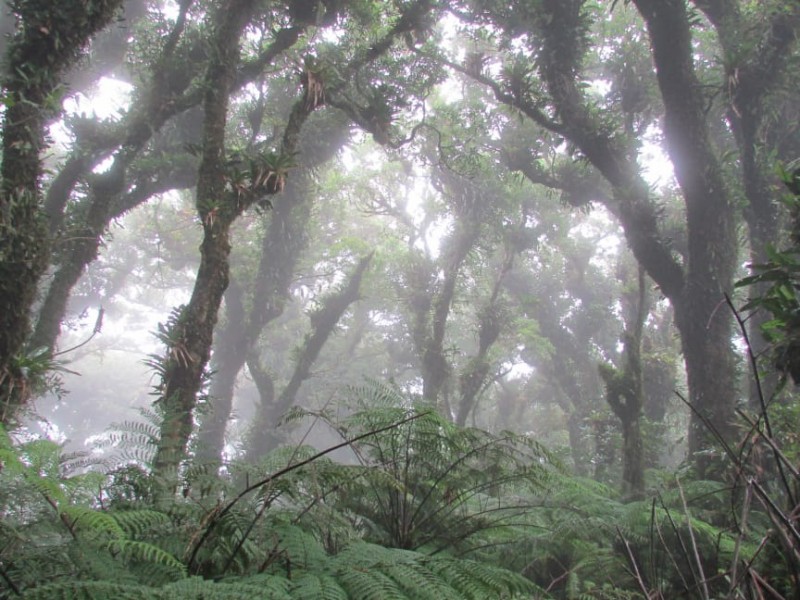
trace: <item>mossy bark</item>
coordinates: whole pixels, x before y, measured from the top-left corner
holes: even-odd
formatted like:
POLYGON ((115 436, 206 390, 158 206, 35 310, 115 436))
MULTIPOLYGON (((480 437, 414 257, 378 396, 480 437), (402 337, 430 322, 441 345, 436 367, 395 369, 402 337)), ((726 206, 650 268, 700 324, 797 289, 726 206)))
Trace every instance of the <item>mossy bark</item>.
MULTIPOLYGON (((542 126, 570 140, 610 184, 614 197, 605 200, 606 206, 619 219, 631 250, 673 306, 684 353, 693 413, 689 439, 690 452, 701 458, 714 442, 706 422, 729 441, 735 436, 732 419, 737 390, 731 336, 731 318, 724 309, 719 309, 731 287, 738 248, 735 232, 735 211, 708 133, 703 88, 694 70, 691 25, 685 0, 633 0, 645 20, 650 37, 660 91, 665 108, 664 130, 668 150, 685 200, 688 253, 684 263, 677 260, 666 237, 659 231, 659 209, 651 197, 636 160, 637 151, 624 136, 610 132, 591 109, 577 81, 588 38, 590 15, 583 0, 544 0, 541 12, 530 26, 541 39, 539 69, 556 111, 552 119, 530 97, 483 78, 501 102, 509 103, 542 126)), ((706 467, 704 460, 697 460, 701 473, 706 467)))
POLYGON ((59 108, 59 88, 64 74, 95 34, 109 23, 121 4, 121 0, 104 0, 88 3, 76 0, 62 2, 15 2, 11 7, 17 17, 16 31, 9 45, 7 57, 8 66, 3 79, 3 90, 7 99, 2 135, 2 154, 0 198, 0 406, 0 423, 13 423, 20 409, 24 407, 30 382, 16 363, 29 333, 30 321, 29 314, 36 295, 37 285, 49 262, 49 236, 41 208, 40 180, 41 172, 40 156, 45 147, 45 128, 47 121, 59 108))
POLYGON ((198 459, 202 462, 218 462, 221 458, 226 427, 231 414, 236 379, 257 345, 258 339, 266 325, 282 314, 297 264, 308 243, 314 192, 309 170, 328 162, 346 140, 346 128, 340 123, 334 121, 314 130, 315 136, 303 135, 300 151, 303 163, 288 180, 284 192, 275 201, 268 217, 269 224, 263 238, 257 274, 251 285, 241 284, 235 295, 226 294, 226 309, 227 319, 216 343, 212 369, 214 373, 209 391, 210 401, 209 411, 202 421, 198 434, 198 459))
POLYGON ((697 463, 701 477, 706 469, 705 451, 714 445, 715 435, 733 443, 735 435, 733 411, 736 399, 735 359, 731 342, 731 314, 723 308, 725 295, 731 293, 738 251, 735 211, 723 173, 710 139, 706 117, 706 100, 695 71, 692 35, 688 10, 683 0, 633 0, 645 20, 650 37, 658 82, 665 108, 664 127, 667 148, 685 201, 688 238, 688 265, 685 284, 678 296, 672 299, 685 357, 690 397, 694 412, 689 434, 689 450, 698 457, 697 463))
POLYGON ((170 332, 171 347, 167 349, 164 361, 159 403, 163 416, 160 438, 153 464, 154 476, 163 483, 163 490, 170 494, 177 484, 178 466, 185 458, 188 441, 193 429, 193 415, 211 348, 213 331, 224 292, 228 285, 230 244, 230 227, 243 209, 225 188, 225 130, 230 96, 239 59, 239 40, 254 8, 253 0, 230 0, 218 7, 214 17, 213 57, 206 76, 205 115, 202 156, 198 179, 197 208, 203 227, 203 238, 200 249, 201 258, 191 299, 183 309, 174 331, 170 332))
POLYGON ((629 499, 641 499, 644 494, 644 477, 645 455, 641 428, 646 400, 645 396, 644 373, 642 354, 644 327, 650 311, 649 303, 648 281, 643 267, 639 265, 635 286, 628 285, 622 299, 625 328, 623 336, 624 364, 622 372, 617 372, 608 366, 601 365, 600 370, 606 389, 606 398, 611 408, 622 424, 623 446, 623 468, 622 487, 623 495, 629 499))

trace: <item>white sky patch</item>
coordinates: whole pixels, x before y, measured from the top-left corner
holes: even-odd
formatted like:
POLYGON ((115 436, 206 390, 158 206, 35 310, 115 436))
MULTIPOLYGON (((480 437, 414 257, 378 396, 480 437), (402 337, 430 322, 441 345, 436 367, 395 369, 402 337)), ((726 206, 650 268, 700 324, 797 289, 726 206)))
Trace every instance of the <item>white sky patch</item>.
POLYGON ((166 0, 161 7, 161 11, 165 18, 172 20, 176 20, 180 12, 180 8, 178 3, 173 0, 166 0))
POLYGON ((96 90, 88 96, 79 92, 65 99, 63 106, 66 113, 74 115, 84 115, 90 118, 97 118, 102 120, 116 118, 126 111, 130 105, 133 86, 126 82, 103 76, 96 85, 96 90))
POLYGON ((642 174, 645 180, 653 187, 660 187, 666 185, 675 185, 675 178, 674 169, 671 161, 659 142, 662 134, 659 128, 651 125, 644 134, 642 147, 639 153, 638 161, 642 168, 642 174))
POLYGON ((596 205, 586 219, 573 227, 569 231, 569 237, 580 236, 595 243, 596 250, 591 260, 592 264, 608 269, 614 265, 624 242, 622 238, 616 221, 602 205, 596 205))
POLYGON ((526 363, 522 362, 514 362, 510 367, 506 376, 510 379, 527 379, 535 372, 534 368, 526 363))
POLYGON ((610 91, 612 86, 611 82, 605 79, 596 79, 589 82, 590 90, 602 97, 605 97, 610 91))
MULTIPOLYGON (((81 93, 74 93, 64 99, 62 106, 65 114, 69 116, 81 116, 88 119, 97 119, 101 120, 118 119, 129 108, 133 86, 126 82, 103 76, 97 83, 94 91, 89 95, 81 93)), ((59 119, 49 127, 49 133, 55 143, 55 147, 68 148, 72 140, 72 134, 64 124, 63 120, 59 119)), ((110 166, 110 162, 99 166, 94 172, 101 173, 110 166)))

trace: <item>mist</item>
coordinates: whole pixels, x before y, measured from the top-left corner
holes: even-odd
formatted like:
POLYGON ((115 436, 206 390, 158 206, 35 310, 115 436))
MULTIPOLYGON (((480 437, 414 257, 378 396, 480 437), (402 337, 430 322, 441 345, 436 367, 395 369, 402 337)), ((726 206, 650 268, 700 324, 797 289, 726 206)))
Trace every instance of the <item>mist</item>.
POLYGON ((693 597, 751 598, 769 588, 779 597, 798 598, 796 379, 800 379, 796 337, 798 212, 797 40, 800 10, 794 3, 677 1, 409 2, 97 1, 52 5, 19 0, 4 12, 0 240, 0 401, 3 427, 0 550, 1 597, 42 597, 87 585, 134 585, 173 598, 242 584, 241 597, 452 598, 693 597), (91 548, 80 559, 37 552, 20 551, 14 534, 37 547, 40 529, 62 550, 79 541, 91 548), (272 591, 244 589, 258 579, 272 591), (359 572, 380 573, 356 584, 359 572))

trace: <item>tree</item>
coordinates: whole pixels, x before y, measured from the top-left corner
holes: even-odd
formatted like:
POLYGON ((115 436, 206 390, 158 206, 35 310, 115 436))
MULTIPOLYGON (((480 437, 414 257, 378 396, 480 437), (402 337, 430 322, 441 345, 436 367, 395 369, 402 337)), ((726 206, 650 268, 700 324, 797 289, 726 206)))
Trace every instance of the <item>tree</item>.
POLYGON ((7 51, 8 63, 2 83, 6 109, 2 133, 3 146, 0 197, 0 311, 0 423, 14 423, 18 412, 25 404, 30 393, 28 378, 18 365, 29 330, 29 316, 39 280, 49 261, 48 237, 41 213, 41 154, 45 148, 45 126, 50 116, 57 112, 59 88, 65 72, 76 60, 95 34, 109 23, 121 5, 121 0, 111 0, 87 4, 79 1, 63 3, 56 7, 41 2, 20 0, 11 5, 18 23, 7 51))
MULTIPOLYGON (((311 171, 324 165, 345 143, 346 130, 342 123, 330 118, 331 124, 311 124, 310 131, 301 140, 300 155, 306 166, 296 166, 281 195, 272 202, 272 209, 267 213, 268 225, 263 235, 256 273, 253 282, 232 280, 225 296, 226 319, 218 334, 212 366, 214 374, 209 391, 210 406, 199 431, 198 455, 210 461, 218 461, 222 453, 226 426, 231 412, 236 378, 248 360, 258 365, 256 354, 258 338, 269 323, 281 315, 290 292, 289 288, 300 258, 312 235, 310 219, 317 192, 313 183, 311 171), (245 285, 250 292, 245 298, 245 285)), ((264 424, 269 428, 276 423, 264 424)), ((268 389, 265 382, 261 388, 268 389)), ((265 397, 262 402, 270 404, 265 397)))
POLYGON ((361 281, 375 254, 371 253, 359 260, 353 271, 343 285, 320 301, 320 306, 310 314, 311 329, 298 349, 293 372, 288 382, 279 395, 275 396, 273 384, 266 381, 267 376, 253 358, 250 363, 250 367, 257 381, 264 382, 259 385, 260 401, 252 424, 245 456, 247 462, 253 463, 279 445, 275 430, 280 418, 294 405, 300 386, 311 374, 311 369, 320 352, 347 309, 359 299, 361 281), (261 390, 268 390, 265 394, 261 390))
POLYGON ((645 402, 641 350, 645 320, 649 311, 647 305, 647 289, 644 271, 640 266, 637 280, 638 296, 632 306, 627 307, 625 330, 623 334, 625 364, 621 371, 606 363, 599 363, 598 368, 606 389, 606 400, 622 424, 623 444, 623 460, 624 464, 622 480, 623 493, 627 498, 640 499, 644 494, 644 452, 641 425, 642 410, 645 402))
POLYGON ((307 118, 323 101, 320 83, 314 82, 306 70, 303 96, 296 101, 288 118, 280 148, 275 152, 264 152, 251 158, 244 172, 238 171, 226 157, 225 130, 231 93, 239 60, 239 41, 256 7, 249 0, 234 0, 220 7, 213 17, 212 27, 215 31, 212 56, 206 76, 202 153, 198 177, 197 207, 204 234, 201 250, 201 260, 192 296, 168 332, 168 343, 159 386, 161 409, 164 415, 159 445, 154 461, 154 474, 166 482, 167 490, 175 487, 178 464, 184 457, 193 426, 193 415, 211 348, 212 336, 223 294, 228 285, 230 244, 229 237, 231 225, 248 208, 264 201, 264 197, 283 191, 290 158, 296 151, 301 127, 307 118))
POLYGON ((634 2, 648 29, 661 103, 664 108, 664 135, 686 208, 685 223, 688 241, 686 260, 679 259, 663 233, 658 207, 636 163, 636 140, 628 137, 611 118, 604 118, 580 83, 588 77, 584 70, 597 14, 582 0, 566 2, 545 1, 534 7, 517 4, 506 6, 484 5, 482 13, 463 18, 467 27, 489 22, 499 28, 501 51, 516 39, 525 49, 515 56, 506 50, 502 55, 505 63, 501 78, 491 78, 483 72, 472 72, 450 60, 449 66, 489 87, 498 100, 555 135, 567 140, 604 177, 611 189, 611 195, 598 197, 620 221, 633 254, 673 304, 687 370, 691 401, 698 415, 691 426, 690 451, 695 454, 707 448, 713 438, 705 423, 726 439, 733 437, 733 405, 737 396, 729 315, 717 309, 731 290, 736 256, 735 215, 730 186, 724 176, 709 133, 703 88, 697 74, 692 53, 692 22, 684 2, 634 2))

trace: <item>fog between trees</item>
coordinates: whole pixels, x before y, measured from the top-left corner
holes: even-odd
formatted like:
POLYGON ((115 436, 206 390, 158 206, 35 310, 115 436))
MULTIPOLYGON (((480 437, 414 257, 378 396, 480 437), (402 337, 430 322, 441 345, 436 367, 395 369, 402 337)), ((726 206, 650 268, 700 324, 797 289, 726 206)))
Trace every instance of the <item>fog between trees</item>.
MULTIPOLYGON (((391 422, 354 419, 370 397, 378 408, 427 411, 447 436, 522 434, 564 477, 604 486, 621 501, 644 501, 680 468, 684 478, 726 486, 751 468, 791 514, 798 484, 782 468, 796 463, 798 401, 786 379, 795 364, 792 323, 774 294, 793 306, 793 280, 775 293, 778 274, 734 285, 765 263, 791 276, 795 260, 774 253, 792 246, 795 214, 784 182, 800 154, 797 112, 799 4, 786 0, 681 0, 482 2, 301 0, 280 4, 250 0, 42 2, 15 0, 3 16, 3 147, 0 196, 0 395, 3 424, 19 443, 42 434, 103 459, 144 469, 155 505, 194 494, 187 475, 201 469, 241 490, 260 477, 246 469, 307 444, 322 449, 391 422)), ((386 537, 369 541, 409 550, 450 548, 438 529, 422 536, 387 526, 386 537)), ((522 574, 567 596, 554 561, 522 574)), ((786 570, 775 585, 796 583, 798 541, 788 535, 786 570)), ((369 452, 355 444, 335 456, 345 464, 362 463, 369 452)), ((630 589, 679 589, 649 573, 630 589)), ((196 561, 201 541, 184 568, 204 578, 215 570, 196 561)), ((707 574, 695 573, 692 593, 708 585, 707 574)), ((361 506, 365 520, 393 519, 361 506)), ((445 479, 431 478, 446 504, 445 479)))

